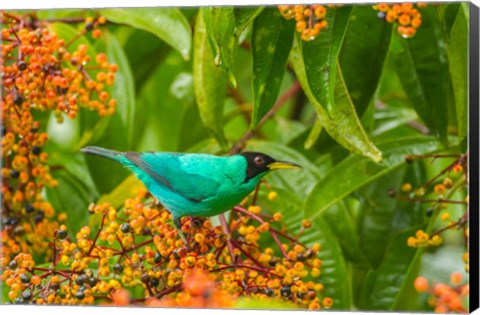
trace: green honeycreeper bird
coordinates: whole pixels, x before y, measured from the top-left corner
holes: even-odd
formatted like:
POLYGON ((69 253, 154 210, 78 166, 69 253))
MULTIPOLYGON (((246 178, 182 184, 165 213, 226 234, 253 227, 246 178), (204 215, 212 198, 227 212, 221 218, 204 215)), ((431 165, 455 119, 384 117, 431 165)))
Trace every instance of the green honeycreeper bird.
POLYGON ((272 170, 302 167, 294 163, 276 160, 266 154, 255 152, 244 152, 236 155, 224 157, 206 154, 196 154, 157 152, 120 152, 97 147, 85 147, 81 151, 85 153, 103 157, 117 161, 132 171, 151 193, 172 215, 174 224, 185 244, 187 243, 181 229, 181 216, 213 216, 225 212, 236 205, 253 191, 263 177, 272 170))

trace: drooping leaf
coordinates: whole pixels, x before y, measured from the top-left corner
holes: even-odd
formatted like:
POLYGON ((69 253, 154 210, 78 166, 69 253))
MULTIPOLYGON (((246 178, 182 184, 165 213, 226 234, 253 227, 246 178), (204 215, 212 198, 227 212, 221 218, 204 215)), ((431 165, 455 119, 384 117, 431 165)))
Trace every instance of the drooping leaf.
POLYGON ((354 5, 352 9, 343 41, 339 54, 339 62, 345 82, 358 116, 361 117, 369 104, 377 87, 389 45, 392 32, 392 24, 379 19, 375 14, 372 14, 372 9, 370 5, 354 5))
MULTIPOLYGON (((381 154, 368 138, 356 114, 355 109, 347 93, 344 83, 340 81, 337 76, 333 90, 337 94, 335 106, 331 111, 326 110, 320 102, 320 96, 315 94, 311 88, 306 73, 307 69, 304 61, 300 43, 300 39, 296 36, 291 54, 290 59, 297 77, 302 88, 309 100, 316 110, 318 119, 323 127, 333 139, 347 149, 360 155, 367 156, 375 161, 381 160, 381 154)), ((328 83, 324 88, 329 89, 328 83)), ((324 94, 323 98, 327 97, 324 94)))
POLYGON ((422 10, 422 24, 413 38, 405 39, 396 34, 392 39, 391 51, 402 86, 419 116, 435 136, 441 139, 444 144, 448 143, 447 135, 448 121, 448 111, 447 96, 450 84, 448 59, 444 39, 442 35, 437 11, 431 5, 422 10))
POLYGON ((253 106, 252 119, 250 129, 255 129, 263 116, 269 111, 276 101, 283 78, 289 54, 293 43, 294 33, 294 23, 284 19, 276 8, 266 8, 258 17, 254 22, 252 34, 251 47, 253 72, 252 76, 253 98, 253 106))
POLYGON ((154 34, 172 47, 180 52, 185 60, 189 59, 191 47, 191 29, 188 21, 179 8, 116 8, 114 9, 106 9, 100 10, 100 13, 110 21, 121 24, 124 24, 150 32, 154 34))
MULTIPOLYGON (((194 79, 194 87, 195 97, 198 105, 201 118, 206 127, 210 130, 225 151, 227 147, 227 141, 224 135, 222 126, 224 101, 226 90, 226 78, 224 72, 215 66, 213 53, 209 46, 207 31, 204 20, 204 14, 198 14, 195 28, 194 41, 193 75, 194 79)), ((201 11, 206 10, 202 8, 201 11)))
POLYGON ((329 171, 315 186, 305 201, 304 212, 306 218, 311 218, 317 216, 334 204, 355 190, 383 175, 392 171, 405 164, 405 155, 410 154, 423 154, 438 151, 441 147, 435 139, 428 137, 409 137, 411 138, 398 139, 380 144, 378 145, 384 153, 384 159, 379 163, 375 163, 368 159, 357 155, 352 155, 341 162, 329 171))
POLYGON ((264 10, 264 7, 260 6, 260 7, 234 7, 235 27, 236 27, 235 34, 238 37, 245 30, 247 26, 251 24, 254 19, 264 10))
POLYGON ((353 6, 344 6, 334 10, 326 15, 327 27, 320 32, 316 39, 308 42, 299 41, 298 44, 302 58, 303 66, 306 78, 309 88, 319 104, 330 114, 333 112, 338 105, 335 99, 335 91, 338 57, 351 12, 353 6))
POLYGON ((452 27, 450 35, 450 43, 448 46, 448 55, 450 71, 453 87, 455 102, 458 130, 459 142, 466 136, 468 129, 468 111, 467 107, 468 101, 468 56, 469 52, 468 47, 469 40, 468 31, 469 27, 468 18, 468 8, 461 4, 452 27))
MULTIPOLYGON (((204 23, 210 46, 213 52, 214 60, 215 64, 225 71, 232 87, 236 88, 236 81, 233 70, 233 65, 234 51, 236 46, 235 35, 235 20, 233 7, 226 6, 224 7, 206 7, 201 9, 200 13, 202 14, 204 23)), ((199 17, 197 17, 198 22, 199 17)))

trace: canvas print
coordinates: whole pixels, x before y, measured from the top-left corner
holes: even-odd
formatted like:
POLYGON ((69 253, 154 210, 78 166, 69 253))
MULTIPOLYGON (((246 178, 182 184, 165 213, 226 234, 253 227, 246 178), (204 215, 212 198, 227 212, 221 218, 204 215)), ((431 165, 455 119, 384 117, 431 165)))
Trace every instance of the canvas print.
POLYGON ((469 147, 468 120, 469 22, 475 7, 467 2, 279 5, 28 10, 1 10, 1 201, 1 304, 125 306, 149 307, 364 311, 469 312, 469 147))

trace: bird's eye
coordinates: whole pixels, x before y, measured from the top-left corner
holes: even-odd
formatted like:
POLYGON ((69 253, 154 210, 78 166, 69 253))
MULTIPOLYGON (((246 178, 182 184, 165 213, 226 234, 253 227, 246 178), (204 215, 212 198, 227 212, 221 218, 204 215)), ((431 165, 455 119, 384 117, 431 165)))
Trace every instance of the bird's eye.
POLYGON ((254 162, 258 165, 263 165, 265 161, 264 160, 261 156, 257 156, 256 158, 255 156, 254 162))

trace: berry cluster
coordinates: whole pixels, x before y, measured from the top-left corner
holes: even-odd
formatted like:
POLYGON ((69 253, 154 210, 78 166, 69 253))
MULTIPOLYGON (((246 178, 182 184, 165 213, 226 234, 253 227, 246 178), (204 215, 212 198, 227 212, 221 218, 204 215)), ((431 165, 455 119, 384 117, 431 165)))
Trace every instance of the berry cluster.
MULTIPOLYGON (((449 204, 459 204, 468 206, 468 196, 463 200, 454 200, 450 199, 455 192, 461 189, 466 189, 468 177, 464 169, 467 165, 467 155, 445 155, 437 154, 435 155, 407 155, 405 158, 407 163, 412 163, 415 159, 433 158, 433 160, 441 158, 449 159, 454 158, 454 161, 432 178, 420 187, 414 189, 410 183, 404 183, 401 187, 402 195, 396 197, 397 198, 414 202, 425 203, 430 203, 433 205, 427 210, 426 214, 429 218, 434 214, 446 209, 449 204), (423 198, 428 192, 429 188, 436 198, 430 199, 423 198)), ((436 231, 429 233, 419 229, 414 236, 407 238, 408 245, 412 247, 429 246, 438 246, 442 244, 441 233, 447 230, 457 229, 462 228, 466 244, 468 237, 467 214, 466 208, 464 214, 459 220, 451 220, 450 213, 444 211, 440 216, 441 220, 448 222, 448 225, 436 231)), ((396 196, 396 192, 393 192, 392 196, 396 196)))
POLYGON ((418 9, 427 5, 420 2, 415 4, 411 3, 381 3, 373 6, 373 9, 378 11, 378 17, 385 20, 390 23, 394 23, 398 24, 397 31, 402 37, 406 38, 410 38, 415 35, 417 30, 422 23, 421 14, 418 9))
MULTIPOLYGON (((272 215, 263 214, 259 206, 252 205, 247 209, 241 206, 235 207, 228 222, 224 219, 221 226, 213 226, 210 220, 203 218, 185 218, 181 224, 188 244, 183 243, 171 222, 171 214, 154 202, 145 190, 141 190, 135 198, 127 199, 119 211, 108 204, 92 205, 88 210, 94 215, 101 216, 100 228, 94 234, 89 226, 83 227, 74 237, 70 237, 65 226, 60 226, 55 232, 51 246, 53 250, 53 260, 50 268, 42 268, 35 265, 30 256, 18 255, 10 261, 2 260, 3 267, 8 267, 1 279, 10 287, 9 298, 16 303, 88 304, 105 301, 109 304, 120 305, 119 299, 125 303, 158 306, 195 306, 228 307, 237 296, 248 296, 258 299, 282 299, 309 309, 328 308, 332 306, 332 298, 322 296, 323 285, 316 280, 320 276, 322 261, 317 256, 321 245, 315 244, 310 248, 298 242, 296 237, 290 236, 280 225, 281 216, 278 212, 272 215), (143 298, 131 299, 122 289, 136 288, 143 291, 143 298), (260 247, 272 238, 279 248, 260 247), (283 244, 280 237, 286 240, 283 244)), ((307 220, 303 229, 311 226, 307 220)))
MULTIPOLYGON (((453 199, 454 193, 462 190, 467 191, 468 182, 467 161, 468 153, 464 154, 441 154, 419 155, 407 155, 405 159, 407 163, 412 163, 416 160, 427 159, 432 159, 432 163, 438 159, 452 160, 448 165, 420 187, 414 189, 410 183, 404 183, 401 187, 401 193, 398 197, 395 191, 391 194, 399 199, 415 202, 432 204, 427 210, 425 215, 435 221, 438 216, 442 221, 446 221, 447 225, 433 232, 433 225, 428 226, 426 231, 420 229, 412 236, 408 238, 407 243, 409 247, 434 246, 440 246, 443 241, 440 234, 448 230, 461 230, 465 243, 465 248, 467 249, 469 233, 467 222, 468 195, 464 200, 453 199), (462 216, 456 220, 451 220, 450 213, 446 211, 450 204, 465 205, 465 210, 462 216), (426 198, 431 194, 435 198, 426 198)), ((458 312, 467 313, 463 301, 468 299, 468 284, 461 286, 462 278, 461 273, 455 272, 451 274, 452 287, 445 284, 439 283, 430 288, 428 281, 425 277, 420 277, 415 280, 414 287, 419 292, 429 292, 431 296, 428 301, 437 313, 458 312)), ((465 264, 465 271, 469 273, 469 257, 467 251, 462 257, 465 264)))
POLYGON ((414 285, 415 289, 419 292, 426 292, 431 295, 428 300, 428 304, 432 307, 436 313, 451 313, 449 312, 467 313, 469 308, 465 307, 465 303, 469 298, 469 284, 462 284, 462 275, 458 272, 453 272, 450 277, 451 285, 442 283, 438 283, 430 287, 428 280, 424 277, 419 277, 415 280, 414 285))
MULTIPOLYGON (((58 120, 62 120, 64 114, 75 119, 80 106, 97 110, 100 115, 113 114, 115 107, 115 102, 105 90, 105 84, 109 85, 113 84, 117 65, 107 63, 105 54, 99 54, 96 59, 97 81, 91 79, 88 73, 91 62, 87 45, 79 45, 77 50, 69 49, 76 38, 86 31, 82 31, 74 40, 67 43, 50 30, 49 22, 41 21, 31 16, 19 16, 4 12, 0 12, 2 22, 1 40, 2 38, 0 73, 2 77, 2 95, 1 108, 2 114, 1 167, 2 185, 2 263, 11 259, 22 252, 39 254, 51 252, 46 241, 66 218, 65 214, 56 215, 52 205, 42 197, 43 187, 55 187, 58 183, 51 175, 48 163, 48 154, 42 150, 48 139, 37 117, 38 113, 50 110, 54 112, 58 120)), ((92 25, 92 29, 106 20, 98 17, 92 25)))
POLYGON ((301 39, 304 41, 310 41, 315 39, 321 31, 323 29, 327 26, 327 21, 325 20, 326 10, 325 6, 321 5, 279 5, 278 8, 284 18, 289 19, 295 19, 296 23, 296 29, 301 35, 301 39))

